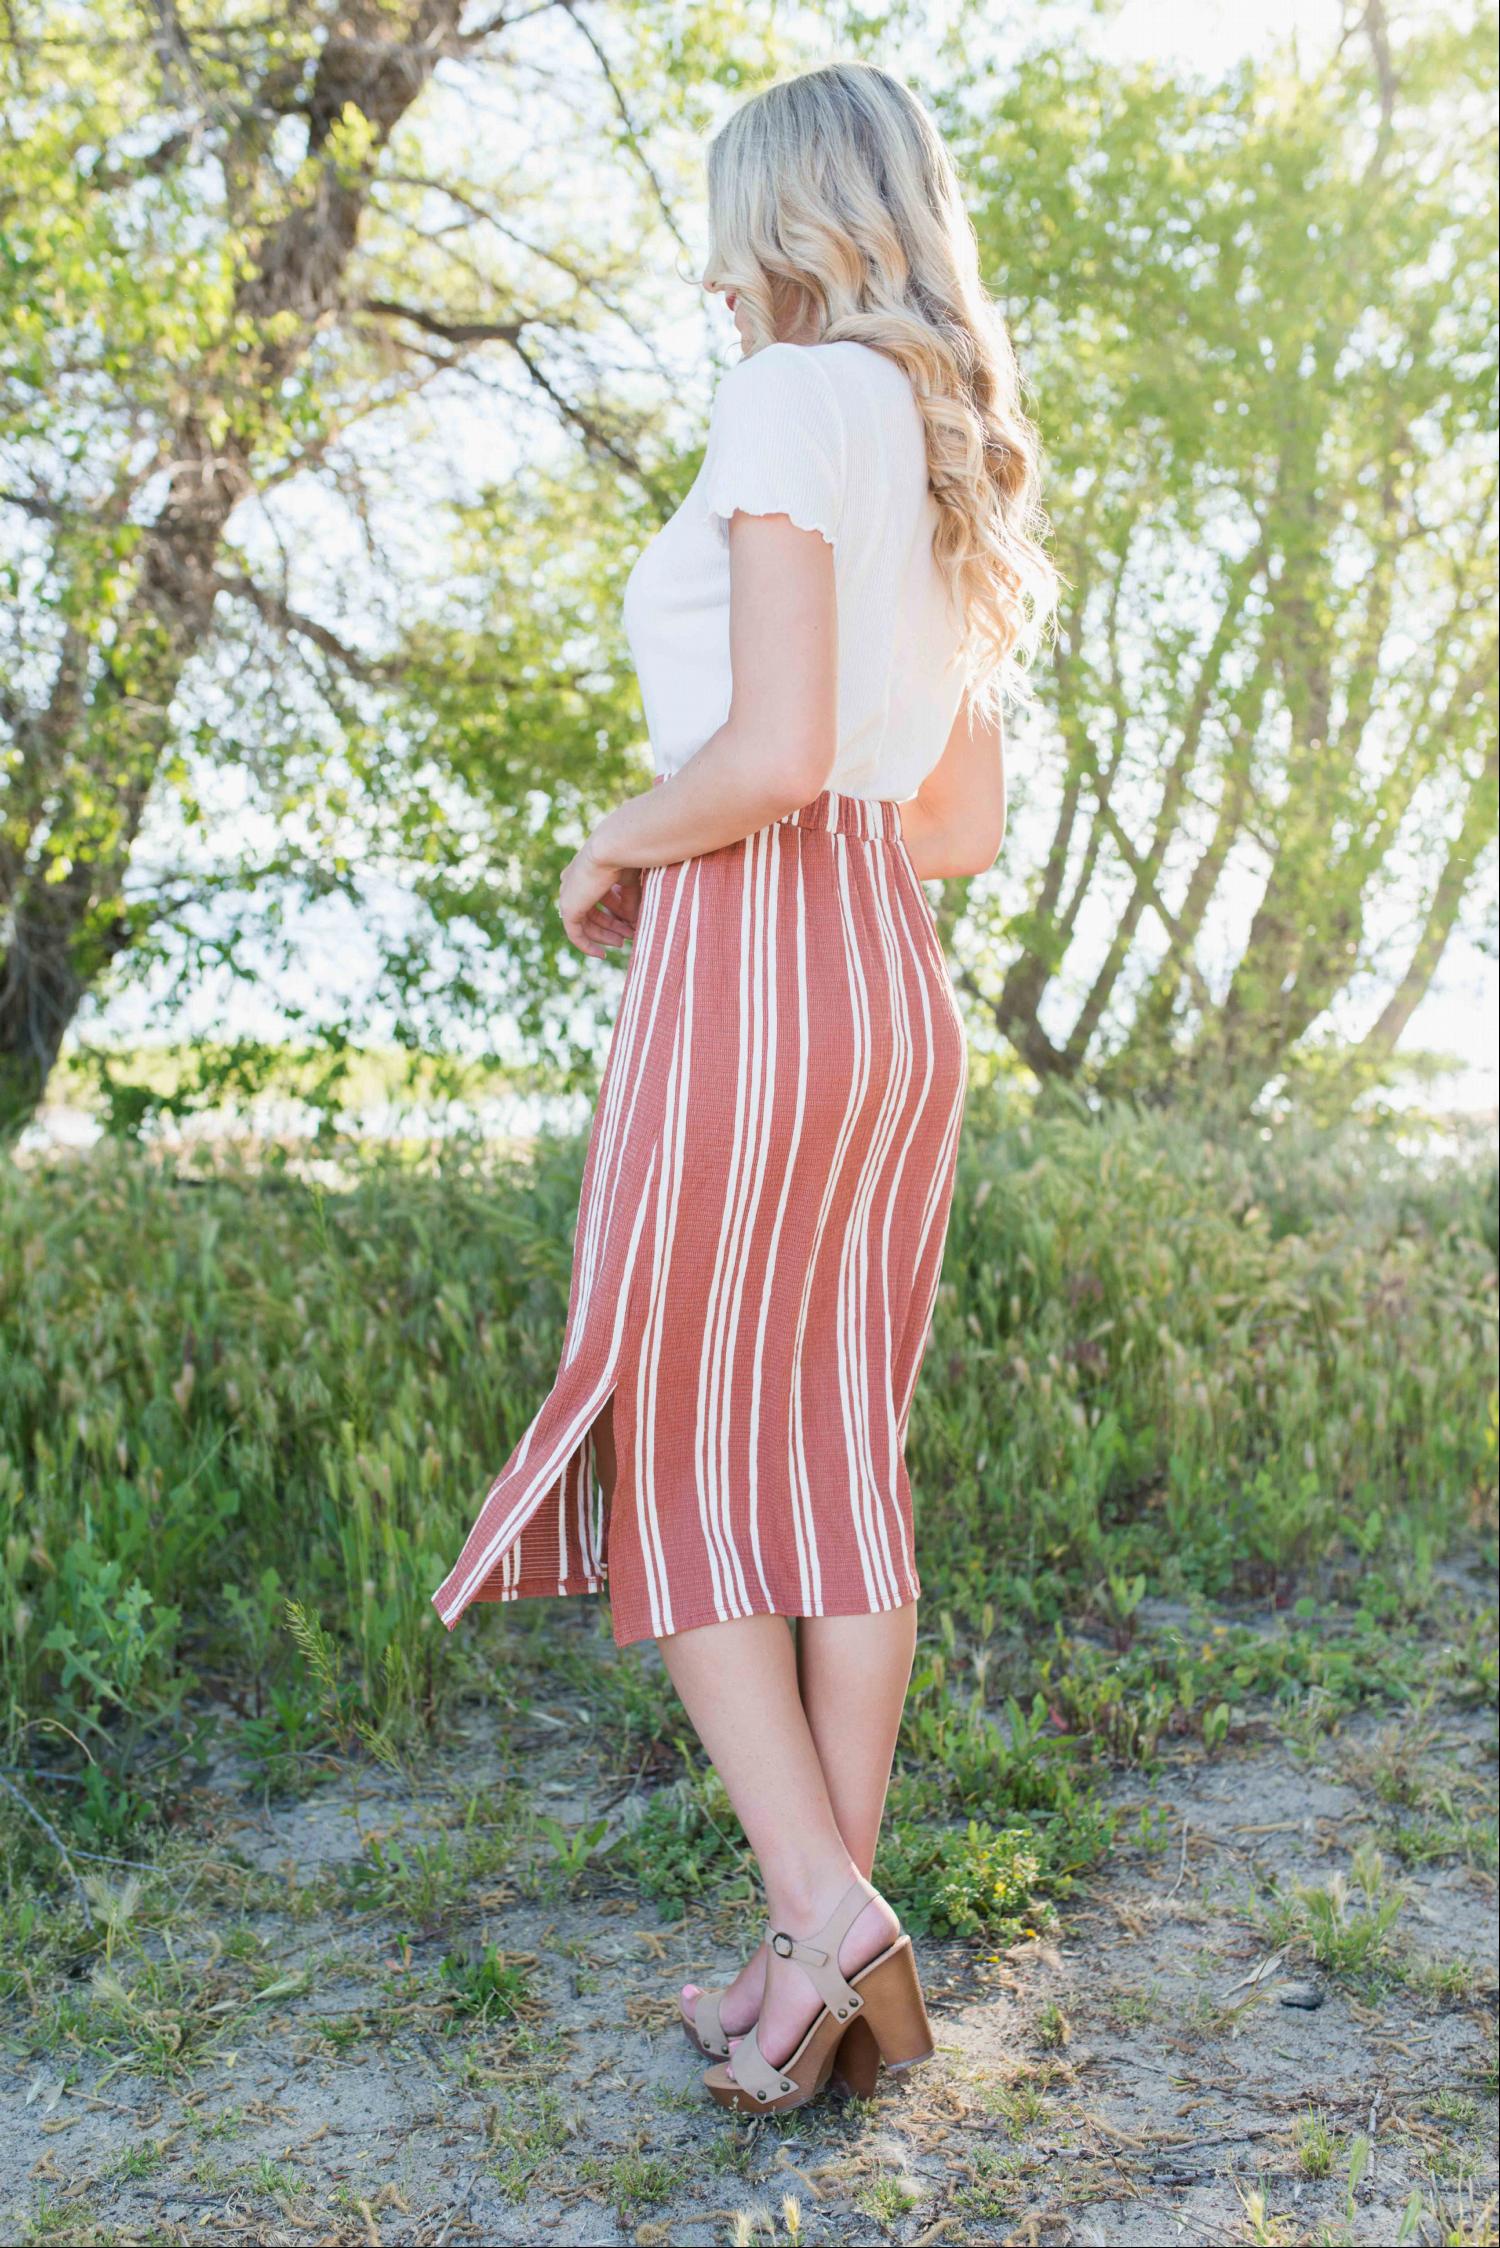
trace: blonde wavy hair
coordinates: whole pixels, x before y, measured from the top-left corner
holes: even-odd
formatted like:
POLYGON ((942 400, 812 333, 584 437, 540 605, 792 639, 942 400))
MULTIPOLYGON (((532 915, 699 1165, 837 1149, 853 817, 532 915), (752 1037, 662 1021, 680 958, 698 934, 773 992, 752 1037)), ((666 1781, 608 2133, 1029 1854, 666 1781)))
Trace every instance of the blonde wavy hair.
POLYGON ((1022 407, 1016 358, 1003 322, 980 279, 977 242, 948 153, 931 118, 907 87, 877 66, 840 62, 771 86, 738 109, 710 143, 708 161, 711 248, 704 283, 737 294, 755 350, 773 342, 859 342, 895 360, 910 380, 924 425, 929 482, 939 510, 933 549, 964 627, 963 659, 970 703, 990 711, 1024 688, 1024 671, 1056 609, 1057 577, 1043 547, 1039 440, 1022 407))

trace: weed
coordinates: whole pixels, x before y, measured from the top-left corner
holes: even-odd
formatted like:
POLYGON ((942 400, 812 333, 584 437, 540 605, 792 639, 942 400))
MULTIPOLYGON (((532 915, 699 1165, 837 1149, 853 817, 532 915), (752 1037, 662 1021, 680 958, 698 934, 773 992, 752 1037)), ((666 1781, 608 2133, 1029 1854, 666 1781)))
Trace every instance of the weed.
MULTIPOLYGON (((713 2136, 708 2149, 708 2160, 713 2167, 741 2177, 748 2177, 754 2166, 755 2156, 755 2143, 750 2127, 730 2123, 713 2136)), ((695 2103, 701 2107, 701 2096, 696 2096, 695 2103)))
POLYGON ((1273 1944, 1301 1946, 1328 1973, 1359 1983, 1393 1975, 1390 1935, 1404 1903, 1399 1891, 1387 1889, 1381 1854, 1367 1845, 1355 1853, 1349 1878, 1339 1873, 1324 1887, 1298 1886, 1290 1898, 1279 1898, 1268 1915, 1267 1930, 1273 1944))
POLYGON ((535 2008, 529 1964, 508 1958, 487 1940, 477 1959, 451 1955, 443 1959, 440 1972, 454 2016, 485 2021, 515 2021, 535 2008))
POLYGON ((1162 1994, 1155 1984, 1145 1986, 1117 1988, 1107 1994, 1108 2011, 1117 2025, 1127 2032, 1136 2031, 1161 2018, 1166 2009, 1162 1994))
POLYGON ((502 2108, 491 2108, 486 2127, 492 2172, 507 2198, 518 2204, 525 2201, 544 2164, 566 2144, 572 2130, 557 2094, 548 2086, 536 2086, 509 2097, 502 2108))
POLYGON ((1040 2008, 1036 2018, 1035 2037, 1044 2048, 1059 2050, 1065 2048, 1071 2037, 1071 2026, 1065 2013, 1056 2002, 1048 2001, 1040 2008))
POLYGON ((1169 1849, 1172 1839, 1172 1823, 1170 1815, 1165 1806, 1159 1803, 1142 1804, 1138 1814, 1135 1832, 1132 1838, 1135 1847, 1147 1855, 1157 1856, 1169 1849))
POLYGON ((298 2193, 303 2183, 294 2170, 267 2157, 260 2157, 245 2175, 245 2182, 252 2191, 271 2198, 292 2197, 298 2193))
POLYGON ((1240 2194, 1245 2225, 1244 2238, 1255 2248, 1286 2248, 1298 2238, 1297 2229, 1291 2220, 1275 2217, 1270 2213, 1263 2191, 1251 2189, 1240 2194))
POLYGON ((1434 2119, 1463 2128, 1471 2127, 1478 2121, 1478 2103, 1469 2095, 1445 2087, 1430 2097, 1426 2104, 1427 2111, 1434 2119))
POLYGON ((739 1825, 721 1782, 712 1771, 694 1772, 654 1792, 616 1847, 615 1862, 653 1899, 667 1919, 680 1918, 688 1902, 705 1896, 747 1868, 747 1853, 739 1825))
POLYGON ((1039 2086, 1023 2077, 1008 2085, 989 2089, 984 2096, 984 2104, 987 2110, 1000 2118, 1013 2136, 1019 2136, 1043 2119, 1047 2112, 1047 2105, 1039 2086))
POLYGON ((855 2196, 857 2206, 877 2223, 889 2228, 901 2222, 919 2204, 921 2191, 908 2181, 900 2178, 884 2178, 873 2181, 861 2189, 855 2196))
POLYGON ((569 1832, 555 1818, 544 1816, 537 1820, 538 1829, 551 1846, 555 1871, 565 1889, 572 1890, 578 1886, 603 1841, 609 1823, 604 1819, 595 1820, 569 1832))
POLYGON ((335 2018, 316 2019, 310 2026, 313 2033, 336 2054, 351 2050, 360 2043, 365 2033, 363 2018, 335 2018))
POLYGON ((244 2130, 246 2110, 236 2105, 225 2108, 215 2115, 198 2117, 193 2126, 196 2136, 204 2143, 237 2138, 244 2130))
POLYGON ((361 1854, 339 1869, 339 1884, 348 1903, 358 1910, 381 1912, 421 1927, 435 1926, 463 1898, 468 1873, 448 1834, 441 1833, 431 1840, 420 1838, 389 1840, 379 1835, 367 1836, 361 1854))
POLYGON ((1323 2179, 1331 2175, 1339 2143, 1329 2129, 1323 2117, 1315 2112, 1310 2112, 1298 2118, 1294 2128, 1294 2142, 1298 2164, 1304 2176, 1311 2180, 1323 2179))
POLYGON ((791 2195, 783 2196, 780 2212, 781 2230, 774 2212, 761 2205, 733 2212, 728 2236, 732 2248, 799 2248, 803 2238, 800 2204, 791 2195))
POLYGON ((1026 2181, 1033 2167, 1033 2159, 1016 2150, 1004 2151, 982 2144, 974 2149, 971 2160, 974 2177, 959 2188, 955 2196, 956 2205, 968 2215, 983 2221, 1002 2224, 1012 2217, 1026 2190, 1026 2181))
MULTIPOLYGON (((148 1733, 183 1722, 187 1648, 202 1645, 248 1680, 252 1754, 272 1786, 295 1786, 358 1720, 394 1743, 475 1671, 474 1645, 442 1634, 428 1600, 470 1512, 475 1461, 503 1459, 556 1368, 583 1144, 542 1140, 520 1161, 454 1148, 421 1169, 398 1155, 348 1158, 338 1192, 306 1187, 287 1168, 191 1170, 110 1147, 57 1162, 7 1166, 0 1184, 0 1290, 8 1380, 0 1385, 0 1510, 15 1528, 0 1550, 0 1667, 9 1708, 64 1716, 106 1766, 94 1814, 140 1815, 138 1768, 148 1733), (334 1667, 310 1650, 310 1618, 339 1645, 334 1667), (285 1588, 298 1587, 304 1639, 289 1639, 285 1588), (68 1240, 78 1253, 37 1256, 36 1245, 68 1240)), ((1492 1241, 1482 1165, 1441 1163, 1363 1127, 1314 1141, 1295 1126, 1209 1132, 1182 1114, 1005 1115, 978 1104, 965 1137, 945 1281, 910 1429, 909 1466, 924 1499, 924 1574, 931 1603, 1049 1626, 1089 1589, 1119 1661, 1135 1660, 1147 1595, 1282 1591, 1299 1570, 1310 1594, 1352 1594, 1315 1665, 1336 1695, 1409 1697, 1392 1665, 1371 1678, 1371 1640, 1437 1597, 1434 1558, 1494 1502, 1492 1241), (1004 1446, 985 1404, 1003 1384, 1004 1446)), ((680 1717, 653 1656, 606 1663, 588 1695, 619 1771, 657 1781, 671 1772, 680 1717)), ((1164 1678, 1098 1708, 1088 1731, 1133 1753, 1184 1706, 1164 1678)), ((1438 1664, 1445 1691, 1493 1700, 1497 1660, 1481 1628, 1438 1664)), ((1196 1729, 1245 1696, 1209 1688, 1214 1659, 1185 1718, 1196 1729)), ((1023 1806, 1006 1797, 948 1805, 1007 1824, 1023 1806)))
POLYGON ((117 2174, 124 2179, 139 2180, 151 2175, 165 2163, 167 2150, 161 2141, 144 2141, 123 2150, 117 2164, 117 2174))
POLYGON ((1040 1908, 1032 1901, 1041 1866, 1034 1838, 1026 1829, 998 1832, 972 1819, 964 1830, 920 1829, 901 1821, 892 1822, 881 1839, 876 1881, 898 1906, 904 1922, 918 1934, 984 1935, 993 1939, 1015 1940, 1040 1908))
POLYGON ((667 2200, 683 2181, 683 2168, 662 2158, 645 2154, 637 2148, 617 2155, 610 2163, 605 2174, 604 2184, 619 2224, 625 2226, 635 2210, 667 2200))
POLYGON ((1470 2003, 1494 1987, 1493 1974, 1475 1962, 1461 1957, 1442 1959, 1422 1954, 1409 1955, 1404 1964, 1405 1978, 1415 1992, 1440 2004, 1460 2005, 1470 2003))

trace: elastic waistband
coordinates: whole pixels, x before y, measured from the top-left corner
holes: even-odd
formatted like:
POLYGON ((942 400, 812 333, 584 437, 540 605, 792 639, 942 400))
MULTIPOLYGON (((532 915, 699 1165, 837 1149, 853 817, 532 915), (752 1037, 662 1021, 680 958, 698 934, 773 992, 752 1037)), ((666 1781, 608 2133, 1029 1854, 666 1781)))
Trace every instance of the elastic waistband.
POLYGON ((899 803, 895 800, 860 797, 832 790, 825 790, 806 805, 782 817, 776 824, 788 824, 849 835, 865 841, 900 841, 902 832, 899 803))
MULTIPOLYGON (((794 824, 801 827, 853 836, 861 840, 898 842, 903 838, 899 800, 867 798, 826 789, 807 804, 780 817, 774 824, 794 824)), ((653 777, 657 786, 669 776, 658 773, 653 777)))

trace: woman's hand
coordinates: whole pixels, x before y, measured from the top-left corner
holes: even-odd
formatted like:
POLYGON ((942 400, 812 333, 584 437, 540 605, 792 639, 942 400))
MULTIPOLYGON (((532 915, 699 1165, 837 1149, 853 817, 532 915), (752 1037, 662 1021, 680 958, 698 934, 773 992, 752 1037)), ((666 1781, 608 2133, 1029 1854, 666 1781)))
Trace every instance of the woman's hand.
POLYGON ((608 949, 628 944, 634 936, 640 901, 641 870, 611 865, 598 858, 590 837, 565 869, 559 887, 559 908, 569 940, 588 956, 602 958, 608 949))

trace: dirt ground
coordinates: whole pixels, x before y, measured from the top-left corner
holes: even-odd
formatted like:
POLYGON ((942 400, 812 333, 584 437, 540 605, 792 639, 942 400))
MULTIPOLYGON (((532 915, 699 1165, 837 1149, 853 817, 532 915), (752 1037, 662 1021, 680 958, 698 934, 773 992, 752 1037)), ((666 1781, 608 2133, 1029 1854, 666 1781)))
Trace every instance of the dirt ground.
MULTIPOLYGON (((938 2056, 875 2097, 747 2124, 724 2117, 699 2092, 700 2066, 675 2024, 675 1985, 724 1975, 752 1933, 742 1909, 670 1923, 593 1873, 547 1887, 499 1865, 425 1926, 422 1880, 441 1886, 500 1772, 483 1713, 472 1713, 468 1736, 409 1784, 369 1771, 288 1803, 258 1802, 231 1767, 217 1773, 172 1862, 180 1910, 161 1932, 131 1943, 132 1875, 120 1867, 94 1893, 112 1928, 107 1959, 80 1962, 81 1998, 113 2005, 121 2034, 92 2050, 42 1983, 0 2023, 0 2238, 19 2241, 468 2243, 989 2242, 1069 2243, 1478 2241, 1494 2238, 1496 1889, 1486 1850, 1463 1845, 1494 1813, 1493 1726, 1474 1716, 1378 1722, 1168 1759, 1158 1777, 1122 1780, 1117 1847, 1065 1908, 1061 1935, 998 1953, 980 1944, 923 1947, 938 2056), (1274 1915, 1273 1885, 1322 1893, 1337 1946, 1349 1883, 1361 1880, 1388 1906, 1398 1974, 1318 1969, 1274 1915), (479 1956, 488 1940, 521 1972, 521 2020, 454 2019, 442 1961, 479 1956), (389 1907, 348 1885, 349 1868, 393 1861, 408 1869, 389 1907), (1422 1834, 1393 1842, 1393 1803, 1424 1803, 1422 1834)), ((602 1810, 579 1786, 570 1708, 537 1705, 507 1744, 548 1813, 573 1831, 602 1810)))

